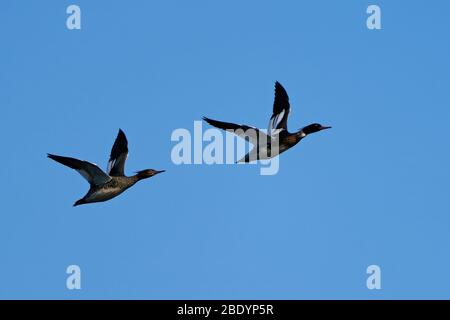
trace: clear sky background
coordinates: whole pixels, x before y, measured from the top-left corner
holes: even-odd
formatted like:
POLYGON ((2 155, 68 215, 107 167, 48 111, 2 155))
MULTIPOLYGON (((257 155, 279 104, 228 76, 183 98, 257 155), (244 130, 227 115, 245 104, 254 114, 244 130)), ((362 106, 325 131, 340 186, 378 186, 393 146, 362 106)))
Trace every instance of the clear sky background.
POLYGON ((285 299, 322 298, 450 298, 450 200, 449 196, 450 126, 450 26, 448 1, 236 1, 2 1, 0 8, 0 98, 2 146, 0 236, 0 298, 268 298, 285 299), (272 110, 274 81, 279 80, 290 94, 292 112, 288 126, 293 130, 316 121, 334 128, 311 136, 281 156, 279 174, 261 177, 258 165, 174 165, 170 158, 172 130, 179 128, 193 129, 193 122, 204 116, 266 128, 272 110), (72 203, 84 195, 89 186, 77 173, 46 158, 47 152, 89 160, 105 168, 113 141, 121 127, 128 136, 130 153, 126 173, 147 168, 164 169, 168 172, 142 182, 112 201, 73 208, 72 203), (66 268, 73 263, 82 269, 82 291, 66 290, 66 268), (82 30, 66 29, 66 7, 72 3, 82 7, 82 30), (366 268, 374 263, 382 269, 382 291, 366 289, 366 268), (382 10, 382 31, 366 29, 367 5, 378 4, 382 10))

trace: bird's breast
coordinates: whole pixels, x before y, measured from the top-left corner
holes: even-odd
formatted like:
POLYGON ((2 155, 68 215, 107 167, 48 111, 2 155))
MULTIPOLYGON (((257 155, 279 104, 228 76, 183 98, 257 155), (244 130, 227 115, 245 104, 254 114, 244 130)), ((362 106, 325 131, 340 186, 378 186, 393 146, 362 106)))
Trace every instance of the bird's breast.
POLYGON ((115 187, 111 187, 109 188, 103 188, 96 190, 89 195, 86 199, 89 202, 99 202, 108 200, 113 198, 123 192, 124 190, 123 188, 115 187))

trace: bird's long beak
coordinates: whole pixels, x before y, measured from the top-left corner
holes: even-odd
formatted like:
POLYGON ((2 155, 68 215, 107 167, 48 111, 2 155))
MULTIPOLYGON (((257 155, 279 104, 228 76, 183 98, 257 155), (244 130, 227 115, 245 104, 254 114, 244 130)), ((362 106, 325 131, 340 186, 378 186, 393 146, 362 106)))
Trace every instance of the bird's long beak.
POLYGON ((329 126, 325 126, 321 128, 323 129, 321 130, 330 129, 333 127, 329 126))
POLYGON ((161 173, 165 172, 167 170, 159 170, 161 171, 156 170, 155 173, 155 175, 161 173))

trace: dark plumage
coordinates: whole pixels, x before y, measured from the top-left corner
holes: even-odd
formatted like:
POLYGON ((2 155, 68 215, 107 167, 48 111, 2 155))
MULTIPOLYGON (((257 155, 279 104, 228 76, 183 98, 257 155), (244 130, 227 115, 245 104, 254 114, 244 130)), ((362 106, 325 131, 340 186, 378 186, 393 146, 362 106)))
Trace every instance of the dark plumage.
POLYGON ((164 170, 160 171, 148 169, 137 172, 137 174, 129 177, 125 176, 125 164, 128 154, 128 144, 124 131, 120 130, 111 151, 107 173, 102 170, 96 165, 89 162, 72 158, 49 154, 48 157, 53 160, 78 171, 90 184, 90 188, 87 194, 81 199, 76 201, 74 206, 89 203, 107 201, 117 196, 132 186, 140 180, 149 178, 159 173, 164 172, 164 170))
POLYGON ((125 164, 128 154, 128 142, 126 137, 123 131, 119 128, 119 132, 111 151, 108 167, 109 174, 112 176, 124 176, 125 164))

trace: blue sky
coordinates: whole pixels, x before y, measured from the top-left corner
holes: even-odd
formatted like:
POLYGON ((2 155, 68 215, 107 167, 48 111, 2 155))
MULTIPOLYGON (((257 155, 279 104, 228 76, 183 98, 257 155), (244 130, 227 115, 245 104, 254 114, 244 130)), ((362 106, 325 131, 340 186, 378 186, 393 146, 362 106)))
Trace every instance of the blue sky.
POLYGON ((148 299, 263 298, 267 299, 352 298, 450 298, 450 222, 449 179, 450 55, 448 1, 323 1, 133 1, 76 1, 2 1, 0 13, 1 56, 0 93, 3 145, 0 228, 0 298, 127 298, 148 299), (179 128, 193 129, 193 122, 204 116, 266 128, 272 110, 274 81, 279 80, 290 94, 292 110, 289 123, 292 130, 316 121, 334 127, 329 131, 315 134, 281 156, 279 174, 261 177, 258 166, 202 165, 174 165, 170 159, 172 130, 179 128), (77 173, 45 158, 47 152, 90 160, 105 168, 110 149, 120 127, 128 136, 130 152, 126 173, 146 168, 167 169, 166 173, 142 182, 112 201, 73 208, 72 203, 84 195, 89 186, 77 173), (66 267, 75 263, 82 269, 82 290, 66 290, 66 267), (382 11, 382 30, 373 31, 366 29, 367 5, 378 4, 382 11), (82 30, 66 29, 66 7, 72 3, 81 6, 82 30), (366 268, 374 263, 382 269, 382 290, 366 289, 366 268))

